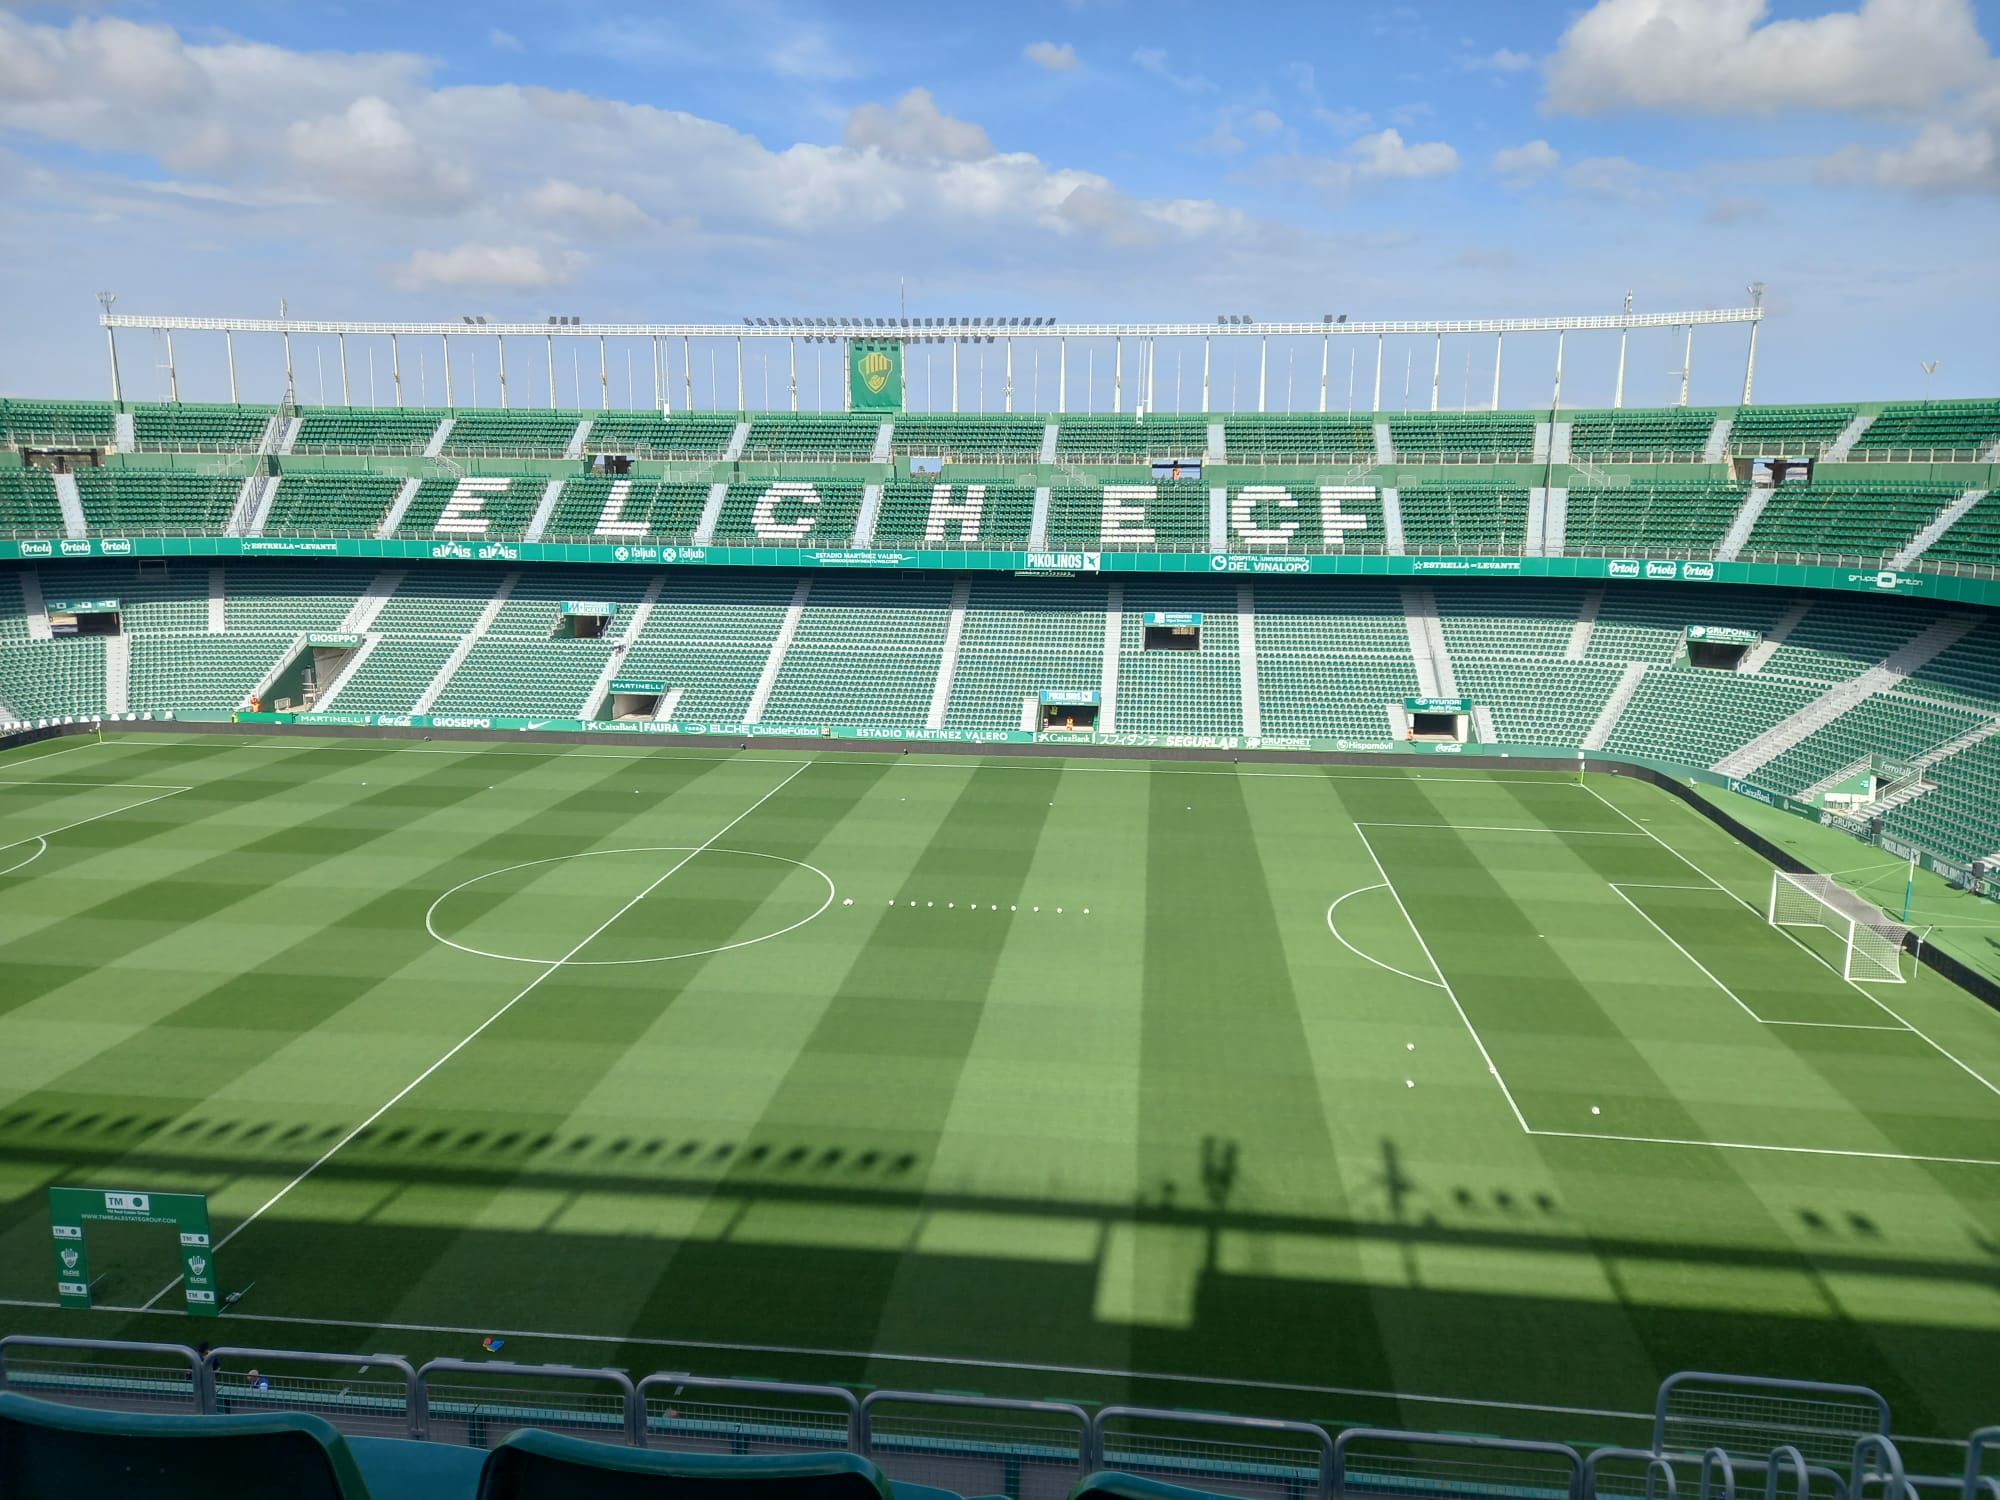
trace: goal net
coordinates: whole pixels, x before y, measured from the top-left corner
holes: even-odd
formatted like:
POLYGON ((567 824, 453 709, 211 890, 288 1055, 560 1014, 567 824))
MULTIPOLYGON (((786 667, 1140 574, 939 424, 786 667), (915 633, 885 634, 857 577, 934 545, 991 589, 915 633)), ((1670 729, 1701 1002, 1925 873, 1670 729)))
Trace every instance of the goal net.
POLYGON ((1819 929, 1830 934, 1840 947, 1839 973, 1851 981, 1904 983, 1899 957, 1909 928, 1885 915, 1879 908, 1825 876, 1774 871, 1767 917, 1772 926, 1819 929))

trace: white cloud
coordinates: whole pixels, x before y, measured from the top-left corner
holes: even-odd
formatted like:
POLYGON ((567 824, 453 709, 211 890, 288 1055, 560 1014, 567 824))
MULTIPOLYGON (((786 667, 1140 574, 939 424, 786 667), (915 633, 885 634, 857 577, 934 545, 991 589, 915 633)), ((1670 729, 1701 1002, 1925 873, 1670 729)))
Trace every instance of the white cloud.
POLYGON ((1498 72, 1509 73, 1524 71, 1533 66, 1534 58, 1528 54, 1503 47, 1482 58, 1474 60, 1472 67, 1498 72))
POLYGON ((1255 131, 1266 134, 1275 133, 1283 128, 1283 121, 1277 113, 1267 108, 1260 108, 1250 113, 1246 119, 1246 124, 1255 131))
POLYGON ((591 232, 632 230, 653 226, 654 220, 627 195, 552 177, 537 186, 525 196, 526 207, 537 216, 591 232))
POLYGON ((1459 166, 1458 152, 1445 142, 1407 143, 1398 130, 1392 127, 1353 142, 1349 152, 1360 175, 1378 177, 1426 177, 1452 172, 1459 166))
POLYGON ((495 49, 519 53, 526 50, 525 45, 516 35, 498 28, 489 29, 487 37, 488 44, 495 49))
POLYGON ((1566 187, 1581 195, 1619 200, 1635 207, 1653 207, 1661 201, 1656 174, 1630 159, 1618 156, 1584 158, 1564 169, 1561 177, 1566 187))
POLYGON ((1852 147, 1832 155, 1823 165, 1823 175, 1834 181, 1869 181, 1879 185, 1927 193, 2000 190, 2000 140, 1993 129, 1974 127, 1962 129, 1938 120, 1924 126, 1907 147, 1876 150, 1852 147))
POLYGON ((574 279, 581 259, 571 252, 553 252, 537 247, 467 243, 444 251, 420 250, 392 271, 392 280, 406 289, 481 289, 523 291, 566 285, 574 279))
POLYGON ((1497 174, 1516 183, 1522 183, 1542 177, 1555 170, 1561 162, 1560 153, 1544 139, 1537 139, 1518 146, 1503 148, 1493 153, 1492 166, 1497 174))
POLYGON ((1160 48, 1141 48, 1133 53, 1133 61, 1144 70, 1164 80, 1184 92, 1193 93, 1213 92, 1216 86, 1212 81, 1198 74, 1180 74, 1173 69, 1166 51, 1160 48))
POLYGON ((1346 107, 1330 108, 1322 105, 1313 107, 1312 114, 1315 120, 1341 135, 1352 135, 1367 129, 1372 122, 1372 117, 1367 111, 1346 107))
POLYGON ((346 110, 314 119, 292 121, 285 134, 291 160, 308 181, 364 201, 408 211, 437 212, 460 205, 473 191, 469 172, 445 162, 423 147, 396 107, 373 95, 355 100, 346 110))
POLYGON ((849 114, 844 137, 846 145, 859 149, 874 148, 906 160, 936 162, 980 160, 994 155, 993 145, 983 127, 941 113, 927 88, 912 88, 899 99, 893 109, 874 103, 858 106, 849 114))
POLYGON ((1059 44, 1048 41, 1036 41, 1024 47, 1024 56, 1030 61, 1050 71, 1070 71, 1079 68, 1079 63, 1073 45, 1068 43, 1059 44))
POLYGON ((1832 110, 1928 109, 1944 94, 1992 76, 1992 64, 1969 0, 1864 0, 1859 9, 1794 20, 1767 20, 1768 0, 1601 0, 1569 26, 1547 66, 1545 104, 1557 112, 1592 114, 1637 107, 1693 113, 1766 113, 1791 106, 1832 110))

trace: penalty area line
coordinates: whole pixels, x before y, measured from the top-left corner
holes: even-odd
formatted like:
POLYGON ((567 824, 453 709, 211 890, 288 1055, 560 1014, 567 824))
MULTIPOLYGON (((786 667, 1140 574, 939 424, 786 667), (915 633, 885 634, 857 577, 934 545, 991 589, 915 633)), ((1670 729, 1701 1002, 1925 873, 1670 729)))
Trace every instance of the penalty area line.
POLYGON ((1444 988, 1439 980, 1416 975, 1380 960, 1358 947, 1344 936, 1334 919, 1334 912, 1342 903, 1354 896, 1388 888, 1384 881, 1352 890, 1335 899, 1327 908, 1326 921, 1330 931, 1342 945, 1357 956, 1381 968, 1418 983, 1437 988, 1444 988))
POLYGON ((2000 1159, 1972 1158, 1938 1155, 1711 1140, 1659 1137, 1532 1128, 1528 1133, 1535 1136, 1588 1140, 1612 1141, 1703 1148, 1811 1155, 1917 1163, 2000 1167, 2000 1159))
MULTIPOLYGON (((214 1250, 219 1252, 326 1163, 535 990, 701 852, 707 849, 787 786, 815 762, 805 761, 701 844, 692 849, 599 924, 560 959, 551 962, 510 999, 467 1034, 215 1243, 214 1250)), ((184 1279, 178 1275, 147 1300, 141 1310, 148 1310, 184 1279)))

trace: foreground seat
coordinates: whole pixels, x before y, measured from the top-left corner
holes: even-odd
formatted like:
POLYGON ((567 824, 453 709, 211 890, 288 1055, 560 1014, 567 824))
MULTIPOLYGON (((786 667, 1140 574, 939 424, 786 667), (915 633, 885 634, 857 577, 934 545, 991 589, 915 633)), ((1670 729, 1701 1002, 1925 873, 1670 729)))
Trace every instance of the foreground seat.
POLYGON ((215 1416, 139 1414, 68 1407, 12 1394, 0 1394, 0 1494, 11 1500, 83 1500, 101 1496, 151 1500, 370 1500, 370 1491, 343 1437, 326 1420, 304 1413, 215 1416))
POLYGON ((1233 1500, 1213 1492, 1173 1484, 1115 1471, 1098 1471, 1082 1478, 1070 1492, 1069 1500, 1233 1500))
POLYGON ((892 1484, 871 1461, 844 1452, 742 1457, 645 1451, 530 1429, 515 1432, 488 1454, 478 1490, 479 1500, 959 1500, 952 1492, 921 1485, 892 1484))

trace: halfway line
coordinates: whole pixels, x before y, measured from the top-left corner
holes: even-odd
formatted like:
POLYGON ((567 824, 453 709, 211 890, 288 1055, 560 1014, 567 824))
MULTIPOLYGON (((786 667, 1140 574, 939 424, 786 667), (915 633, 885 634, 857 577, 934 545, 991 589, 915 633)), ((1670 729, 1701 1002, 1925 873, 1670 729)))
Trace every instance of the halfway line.
MULTIPOLYGON (((696 848, 691 850, 622 906, 558 960, 551 962, 514 996, 437 1059, 339 1141, 213 1245, 218 1252, 381 1117, 519 1003, 697 855, 708 848, 785 787, 814 762, 806 761, 696 848)), ((146 1311, 184 1278, 177 1276, 143 1305, 146 1311)))

